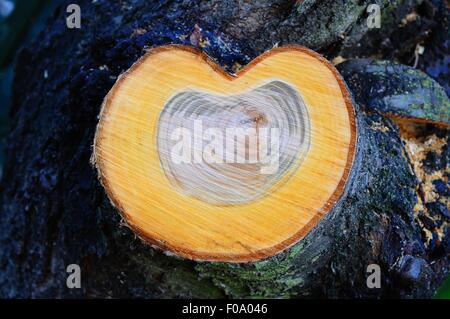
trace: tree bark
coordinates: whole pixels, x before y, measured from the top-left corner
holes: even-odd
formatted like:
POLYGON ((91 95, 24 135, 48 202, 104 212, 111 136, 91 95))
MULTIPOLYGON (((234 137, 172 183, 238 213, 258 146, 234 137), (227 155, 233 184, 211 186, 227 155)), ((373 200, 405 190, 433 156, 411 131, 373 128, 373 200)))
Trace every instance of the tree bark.
MULTIPOLYGON (((344 194, 327 216, 301 241, 286 251, 263 261, 245 264, 194 262, 165 255, 143 243, 128 228, 123 227, 119 216, 111 205, 89 161, 101 103, 120 73, 127 69, 150 47, 171 43, 187 44, 199 47, 229 71, 236 70, 272 46, 292 43, 308 46, 332 59, 341 54, 345 43, 346 58, 357 57, 356 43, 349 40, 365 20, 365 9, 369 1, 254 1, 250 4, 239 1, 136 1, 128 3, 100 1, 79 1, 82 11, 82 28, 70 30, 65 27, 65 7, 60 8, 31 47, 23 49, 17 59, 14 85, 11 130, 7 142, 7 160, 1 185, 0 242, 0 297, 209 297, 431 297, 449 270, 450 231, 431 244, 422 237, 423 225, 417 221, 414 210, 418 202, 419 181, 411 166, 397 126, 390 120, 355 103, 358 128, 357 154, 344 194), (82 289, 68 289, 66 267, 73 263, 81 265, 82 289), (368 264, 378 264, 381 268, 381 289, 369 289, 366 284, 368 264)), ((388 6, 399 17, 422 5, 422 1, 400 1, 388 6)), ((379 54, 405 62, 406 51, 414 45, 379 54)), ((441 165, 447 170, 449 159, 445 152, 436 153, 441 165)), ((448 137, 448 129, 436 133, 448 137)), ((413 42, 418 36, 412 32, 409 39, 413 42)), ((399 27, 388 24, 403 36, 399 27)), ((425 28, 426 21, 419 21, 419 27, 425 28)), ((361 30, 370 39, 372 32, 361 30)), ((380 1, 385 7, 389 1, 380 1)))

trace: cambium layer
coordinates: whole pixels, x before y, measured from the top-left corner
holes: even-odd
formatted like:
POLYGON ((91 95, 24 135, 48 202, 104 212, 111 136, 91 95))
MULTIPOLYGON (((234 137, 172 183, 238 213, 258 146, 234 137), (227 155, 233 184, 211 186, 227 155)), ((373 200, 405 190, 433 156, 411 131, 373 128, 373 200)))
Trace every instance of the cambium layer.
POLYGON ((151 50, 118 80, 104 101, 94 147, 94 159, 107 194, 133 230, 152 245, 190 259, 233 262, 257 261, 276 254, 299 241, 328 213, 343 192, 354 158, 356 138, 356 126, 353 106, 346 88, 333 66, 314 52, 297 46, 273 49, 260 56, 235 75, 226 73, 204 54, 183 46, 167 46, 151 50))

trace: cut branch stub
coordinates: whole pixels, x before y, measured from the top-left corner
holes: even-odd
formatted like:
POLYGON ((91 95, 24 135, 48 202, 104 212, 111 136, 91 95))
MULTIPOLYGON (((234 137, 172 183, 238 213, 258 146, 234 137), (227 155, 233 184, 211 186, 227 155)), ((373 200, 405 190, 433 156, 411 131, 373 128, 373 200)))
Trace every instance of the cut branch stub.
POLYGON ((308 49, 292 46, 274 49, 261 55, 235 75, 226 73, 203 53, 184 46, 166 46, 151 50, 118 80, 104 101, 94 145, 94 159, 107 194, 133 230, 143 239, 157 247, 191 259, 236 262, 254 261, 274 255, 303 238, 332 207, 343 191, 352 163, 355 150, 356 128, 353 106, 346 88, 335 69, 327 61, 308 49))

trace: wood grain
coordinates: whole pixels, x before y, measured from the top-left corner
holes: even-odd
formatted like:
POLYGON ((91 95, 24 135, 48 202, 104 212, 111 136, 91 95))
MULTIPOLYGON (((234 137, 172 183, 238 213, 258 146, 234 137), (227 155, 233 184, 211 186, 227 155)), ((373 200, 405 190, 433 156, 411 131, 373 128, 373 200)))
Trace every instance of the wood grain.
POLYGON ((273 49, 261 55, 234 75, 228 74, 204 54, 189 47, 172 45, 152 49, 120 77, 105 99, 102 109, 94 143, 93 159, 108 196, 130 226, 142 239, 159 248, 190 259, 232 262, 251 262, 272 256, 297 242, 307 234, 332 207, 343 191, 354 158, 356 138, 356 124, 350 96, 338 73, 330 63, 312 51, 298 46, 291 46, 273 49), (298 165, 294 165, 266 190, 264 196, 242 204, 218 205, 179 191, 167 177, 162 166, 157 141, 160 116, 169 99, 181 91, 192 90, 225 97, 249 92, 273 80, 285 82, 295 88, 305 105, 308 113, 310 146, 307 153, 298 165))

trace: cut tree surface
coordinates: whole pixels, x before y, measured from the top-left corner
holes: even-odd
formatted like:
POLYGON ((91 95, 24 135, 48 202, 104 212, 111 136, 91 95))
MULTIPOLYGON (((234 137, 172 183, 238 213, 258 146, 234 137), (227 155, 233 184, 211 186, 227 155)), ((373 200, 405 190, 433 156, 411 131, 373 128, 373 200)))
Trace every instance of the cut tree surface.
MULTIPOLYGON (((428 124, 406 146, 418 145, 417 164, 425 169, 425 186, 421 186, 395 124, 378 111, 371 113, 364 103, 365 97, 381 99, 393 95, 391 90, 375 95, 380 87, 360 76, 357 91, 341 69, 354 101, 358 126, 358 147, 344 193, 322 220, 298 243, 271 258, 251 263, 194 262, 166 255, 145 245, 126 227, 120 227, 121 221, 97 179, 97 173, 88 165, 102 101, 114 83, 114 79, 142 56, 145 47, 172 43, 196 45, 211 56, 226 70, 236 70, 275 44, 300 44, 316 50, 332 59, 339 55, 348 60, 356 56, 395 60, 411 65, 415 45, 424 41, 425 51, 419 58, 418 69, 425 71, 447 88, 445 45, 448 9, 444 1, 381 1, 382 21, 380 30, 367 29, 365 15, 369 0, 334 1, 330 0, 294 2, 283 0, 253 0, 241 10, 230 10, 229 2, 216 0, 196 1, 137 0, 130 2, 99 0, 79 0, 85 18, 90 27, 82 32, 73 32, 65 27, 66 9, 62 7, 52 15, 45 30, 17 56, 12 96, 12 107, 0 195, 0 297, 5 298, 212 298, 430 298, 449 273, 450 228, 440 237, 439 223, 449 215, 445 203, 449 176, 450 148, 448 141, 438 150, 430 150, 427 141, 442 141, 448 130, 437 130, 428 124), (68 289, 66 267, 73 262, 81 266, 82 284, 80 289, 68 289), (367 288, 368 264, 378 264, 381 268, 381 289, 367 288), (406 25, 400 23, 411 12, 416 12, 419 18, 406 25), (415 210, 422 194, 425 198, 423 214, 415 210), (433 218, 425 228, 421 217, 433 218), (435 187, 430 199, 429 186, 435 187)), ((433 85, 424 87, 423 96, 435 95, 438 100, 442 93, 433 85)), ((395 77, 398 83, 410 87, 411 77, 395 77)), ((381 68, 379 72, 390 72, 390 68, 381 68)))
POLYGON ((106 192, 132 229, 144 240, 162 249, 190 259, 235 262, 253 261, 274 255, 295 243, 306 235, 332 207, 343 191, 354 158, 356 135, 356 126, 353 107, 347 90, 334 67, 314 52, 297 46, 272 49, 254 60, 235 75, 229 75, 204 54, 186 46, 166 46, 151 50, 121 76, 105 99, 96 133, 93 158, 106 192))

